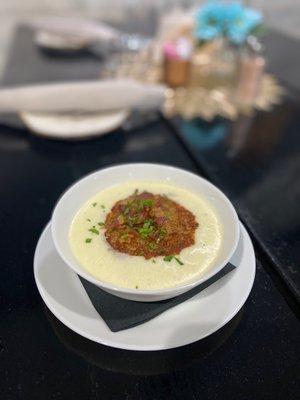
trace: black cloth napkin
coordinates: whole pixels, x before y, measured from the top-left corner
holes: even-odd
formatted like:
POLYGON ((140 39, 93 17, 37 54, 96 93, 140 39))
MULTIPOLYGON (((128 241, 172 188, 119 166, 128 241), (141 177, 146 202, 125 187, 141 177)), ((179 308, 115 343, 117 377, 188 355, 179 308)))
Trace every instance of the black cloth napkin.
POLYGON ((236 267, 229 262, 224 268, 211 278, 198 286, 183 294, 167 300, 155 302, 140 302, 123 299, 110 294, 100 289, 96 286, 79 276, 80 280, 88 295, 94 307, 105 322, 112 332, 116 332, 137 326, 150 320, 167 310, 191 298, 212 284, 220 279, 236 267))

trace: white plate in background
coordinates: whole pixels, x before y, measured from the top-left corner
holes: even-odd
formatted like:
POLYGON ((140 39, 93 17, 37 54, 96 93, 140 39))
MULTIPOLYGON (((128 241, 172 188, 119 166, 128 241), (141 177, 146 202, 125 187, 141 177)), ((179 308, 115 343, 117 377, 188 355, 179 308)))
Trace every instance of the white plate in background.
POLYGON ((118 128, 121 127, 129 115, 129 110, 120 110, 120 111, 83 114, 72 114, 68 113, 64 114, 48 114, 29 112, 22 112, 19 114, 22 121, 30 131, 41 136, 55 139, 72 140, 79 140, 105 134, 118 128))

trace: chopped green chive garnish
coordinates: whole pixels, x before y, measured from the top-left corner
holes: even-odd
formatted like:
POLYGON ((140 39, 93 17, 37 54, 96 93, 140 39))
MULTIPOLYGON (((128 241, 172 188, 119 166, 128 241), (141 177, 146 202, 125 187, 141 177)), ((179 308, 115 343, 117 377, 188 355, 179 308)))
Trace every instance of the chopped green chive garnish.
POLYGON ((156 263, 156 260, 154 259, 152 259, 152 263, 156 263))
POLYGON ((92 221, 88 218, 87 217, 86 221, 90 222, 92 221))
POLYGON ((178 264, 183 265, 185 264, 178 258, 176 257, 173 258, 176 260, 178 264))
POLYGON ((136 285, 135 288, 138 289, 138 285, 136 285))
POLYGON ((98 202, 95 202, 91 205, 94 207, 96 207, 97 203, 98 202))
POLYGON ((165 228, 161 228, 159 231, 159 235, 161 236, 165 236, 167 234, 167 230, 165 228))
POLYGON ((137 221, 139 217, 137 216, 133 217, 129 216, 128 219, 129 226, 130 225, 134 225, 137 221))
POLYGON ((183 265, 185 264, 178 258, 174 256, 170 255, 171 256, 165 256, 163 260, 169 262, 173 260, 174 258, 178 264, 183 265))
POLYGON ((157 249, 157 245, 155 243, 151 242, 148 244, 148 245, 151 250, 156 250, 157 249))
POLYGON ((97 229, 93 228, 89 229, 89 231, 95 234, 99 235, 99 231, 97 229))
POLYGON ((153 221, 149 219, 144 222, 143 227, 138 229, 138 233, 144 238, 148 237, 153 231, 154 229, 153 221))
POLYGON ((127 215, 129 213, 130 209, 130 207, 128 206, 126 206, 123 213, 125 214, 123 215, 127 215))
POLYGON ((147 200, 142 200, 142 203, 143 207, 152 207, 153 205, 153 200, 149 199, 145 199, 147 200))
POLYGON ((105 225, 104 222, 98 222, 98 225, 102 227, 105 225))
POLYGON ((101 208, 104 209, 105 209, 105 205, 101 204, 101 208))
POLYGON ((145 207, 152 207, 153 205, 153 200, 149 199, 144 199, 146 200, 139 200, 138 205, 138 211, 140 211, 145 207))
POLYGON ((85 241, 87 243, 91 243, 92 239, 90 238, 86 238, 85 241))

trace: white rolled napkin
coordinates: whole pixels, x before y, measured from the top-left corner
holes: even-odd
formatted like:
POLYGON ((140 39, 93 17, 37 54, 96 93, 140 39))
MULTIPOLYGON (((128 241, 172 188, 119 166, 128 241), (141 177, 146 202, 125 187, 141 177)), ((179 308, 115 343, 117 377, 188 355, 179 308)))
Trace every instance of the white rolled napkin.
POLYGON ((115 80, 100 80, 34 85, 15 88, 6 88, 0 89, 0 112, 18 112, 22 111, 41 112, 78 112, 111 111, 136 108, 141 109, 151 108, 155 109, 161 106, 165 97, 165 87, 162 85, 143 84, 133 80, 127 79, 115 80))
POLYGON ((54 33, 58 35, 66 35, 88 41, 109 41, 117 39, 121 35, 119 31, 104 23, 85 18, 73 17, 39 17, 23 21, 36 30, 46 31, 54 33))

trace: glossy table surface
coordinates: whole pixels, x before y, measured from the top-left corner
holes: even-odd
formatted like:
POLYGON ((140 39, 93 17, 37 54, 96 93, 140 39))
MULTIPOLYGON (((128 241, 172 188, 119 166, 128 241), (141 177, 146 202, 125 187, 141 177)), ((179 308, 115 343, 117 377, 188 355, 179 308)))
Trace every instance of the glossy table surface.
POLYGON ((179 136, 187 146, 192 156, 201 167, 203 172, 227 194, 233 202, 240 216, 252 233, 268 258, 273 267, 283 279, 300 302, 300 271, 299 267, 300 253, 300 214, 299 210, 300 192, 300 142, 299 138, 300 124, 300 104, 298 98, 294 98, 289 94, 280 105, 275 107, 271 112, 259 112, 250 117, 242 117, 232 123, 222 120, 215 121, 211 123, 200 121, 187 122, 179 121, 173 123, 179 136))
MULTIPOLYGON (((220 120, 211 125, 198 121, 192 126, 176 120, 169 122, 158 116, 154 120, 122 129, 100 138, 77 143, 49 141, 35 137, 23 128, 15 128, 0 124, 1 241, 2 249, 0 292, 1 331, 0 335, 1 375, 1 399, 186 399, 297 399, 300 393, 299 380, 300 325, 298 319, 298 272, 291 276, 299 250, 296 241, 299 237, 297 197, 299 188, 299 109, 297 96, 289 96, 274 112, 257 115, 249 121, 242 120, 234 125, 220 120), (206 177, 222 188, 232 199, 253 237, 257 259, 257 273, 253 289, 243 309, 229 324, 207 339, 179 349, 149 353, 124 351, 101 346, 82 338, 68 329, 53 316, 43 303, 37 291, 33 277, 32 262, 34 250, 41 231, 50 218, 52 209, 60 193, 75 180, 96 169, 113 164, 137 161, 166 163, 187 169, 206 177)), ((39 52, 32 46, 30 32, 23 29, 16 33, 3 83, 7 85, 46 80, 86 78, 97 76, 99 60, 88 57, 56 60, 39 52), (24 63, 16 65, 16 59, 24 63)))

